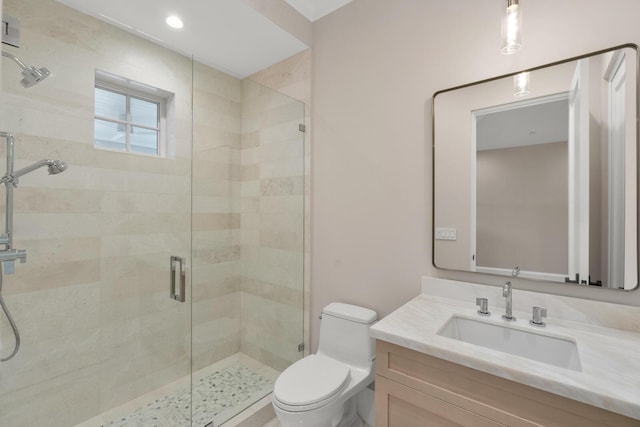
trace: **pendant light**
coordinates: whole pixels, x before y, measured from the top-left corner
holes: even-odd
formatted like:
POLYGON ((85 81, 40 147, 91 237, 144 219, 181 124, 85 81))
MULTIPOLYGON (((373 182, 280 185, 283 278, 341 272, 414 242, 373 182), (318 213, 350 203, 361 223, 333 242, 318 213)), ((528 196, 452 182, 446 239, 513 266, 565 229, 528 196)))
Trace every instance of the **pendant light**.
POLYGON ((530 92, 530 76, 529 72, 523 72, 514 76, 514 96, 518 97, 527 96, 530 92))
POLYGON ((518 0, 506 0, 506 6, 505 13, 502 19, 502 46, 501 50, 502 54, 509 55, 517 52, 521 49, 522 15, 521 8, 518 0))

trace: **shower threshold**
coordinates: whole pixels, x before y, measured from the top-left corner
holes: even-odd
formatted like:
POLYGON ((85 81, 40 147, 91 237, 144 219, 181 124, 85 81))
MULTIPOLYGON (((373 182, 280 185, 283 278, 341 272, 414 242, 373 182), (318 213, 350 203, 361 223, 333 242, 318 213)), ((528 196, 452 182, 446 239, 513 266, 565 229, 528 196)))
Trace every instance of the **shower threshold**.
POLYGON ((193 373, 193 388, 190 392, 190 378, 187 376, 168 385, 152 391, 80 424, 75 427, 201 427, 213 421, 216 427, 242 412, 256 402, 260 401, 271 392, 279 372, 241 353, 238 353, 193 373), (192 413, 193 423, 188 422, 192 413))

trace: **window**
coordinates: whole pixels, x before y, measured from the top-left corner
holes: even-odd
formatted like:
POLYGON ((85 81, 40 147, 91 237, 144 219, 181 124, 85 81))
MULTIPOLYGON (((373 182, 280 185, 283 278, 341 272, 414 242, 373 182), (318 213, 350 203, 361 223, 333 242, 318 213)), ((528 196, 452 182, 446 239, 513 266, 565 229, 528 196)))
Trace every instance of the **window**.
POLYGON ((118 151, 151 155, 163 157, 166 155, 166 105, 169 93, 147 85, 102 72, 96 72, 95 97, 94 147, 118 151))

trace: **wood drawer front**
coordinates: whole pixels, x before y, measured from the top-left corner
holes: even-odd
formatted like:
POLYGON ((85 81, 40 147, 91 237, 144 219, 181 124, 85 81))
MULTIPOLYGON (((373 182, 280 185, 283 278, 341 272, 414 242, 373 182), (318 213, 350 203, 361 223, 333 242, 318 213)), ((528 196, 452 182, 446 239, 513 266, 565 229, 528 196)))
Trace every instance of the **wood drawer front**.
POLYGON ((505 425, 491 420, 427 394, 421 393, 411 388, 380 376, 376 376, 376 427, 454 427, 458 426, 491 427, 505 427, 505 425))
POLYGON ((640 421, 521 384, 385 342, 378 340, 376 346, 376 373, 381 376, 400 383, 419 391, 464 407, 480 415, 511 426, 588 427, 640 427, 640 421))

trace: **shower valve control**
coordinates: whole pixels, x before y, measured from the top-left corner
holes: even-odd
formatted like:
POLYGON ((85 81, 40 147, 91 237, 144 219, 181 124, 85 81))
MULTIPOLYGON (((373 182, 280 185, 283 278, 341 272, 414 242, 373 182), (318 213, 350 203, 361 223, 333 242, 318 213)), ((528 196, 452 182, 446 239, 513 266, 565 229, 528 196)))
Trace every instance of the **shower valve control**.
POLYGON ((2 21, 2 43, 18 48, 19 47, 20 33, 20 22, 17 18, 10 16, 3 16, 2 21))
POLYGON ((27 255, 26 250, 21 250, 10 249, 6 250, 0 250, 0 262, 4 263, 4 270, 5 274, 15 274, 15 262, 17 259, 21 263, 26 263, 26 259, 27 255))

